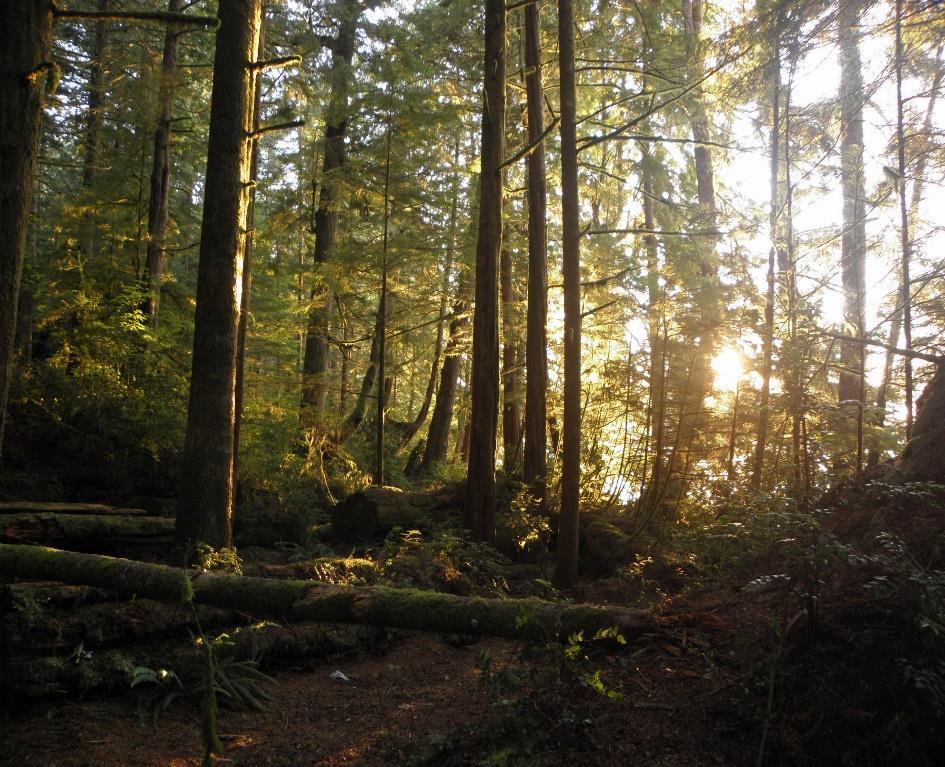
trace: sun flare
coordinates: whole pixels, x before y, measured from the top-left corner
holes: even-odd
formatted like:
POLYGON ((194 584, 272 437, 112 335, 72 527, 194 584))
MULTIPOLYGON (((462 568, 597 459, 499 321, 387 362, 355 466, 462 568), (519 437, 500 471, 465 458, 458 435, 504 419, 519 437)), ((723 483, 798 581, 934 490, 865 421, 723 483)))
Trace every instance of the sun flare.
POLYGON ((734 392, 739 386, 744 374, 744 361, 741 351, 734 347, 727 347, 719 352, 713 359, 711 364, 714 375, 714 388, 720 392, 734 392))

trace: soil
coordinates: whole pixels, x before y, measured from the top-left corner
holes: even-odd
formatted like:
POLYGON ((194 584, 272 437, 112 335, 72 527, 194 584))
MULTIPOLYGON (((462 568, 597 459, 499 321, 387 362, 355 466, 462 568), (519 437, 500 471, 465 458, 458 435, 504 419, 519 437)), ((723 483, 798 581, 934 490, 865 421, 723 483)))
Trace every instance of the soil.
MULTIPOLYGON (((563 658, 561 648, 532 650, 519 643, 485 638, 469 644, 428 635, 405 634, 381 656, 325 662, 309 670, 289 669, 276 673, 276 685, 269 688, 274 700, 261 712, 220 710, 218 726, 226 753, 214 763, 238 765, 382 766, 416 764, 499 764, 526 749, 531 755, 525 763, 555 765, 589 758, 594 765, 622 765, 639 760, 655 765, 751 764, 758 746, 760 727, 744 722, 725 702, 743 668, 726 647, 745 642, 734 628, 740 606, 729 605, 727 618, 711 611, 717 594, 680 604, 664 636, 645 639, 630 648, 592 642, 580 655, 584 660, 565 673, 565 688, 549 690, 547 672, 563 658), (499 693, 483 684, 480 657, 489 654, 493 671, 526 670, 517 686, 499 693), (607 690, 620 691, 622 698, 614 702, 581 682, 597 670, 607 690), (341 671, 350 681, 332 679, 334 671, 341 671), (515 721, 521 721, 527 731, 516 732, 515 721), (540 735, 530 730, 543 725, 540 735)), ((125 765, 180 767, 200 764, 199 710, 192 704, 173 705, 153 725, 138 696, 131 692, 102 698, 38 704, 31 710, 18 712, 3 728, 1 764, 58 767, 125 765)), ((594 584, 588 584, 584 597, 593 598, 594 584)))

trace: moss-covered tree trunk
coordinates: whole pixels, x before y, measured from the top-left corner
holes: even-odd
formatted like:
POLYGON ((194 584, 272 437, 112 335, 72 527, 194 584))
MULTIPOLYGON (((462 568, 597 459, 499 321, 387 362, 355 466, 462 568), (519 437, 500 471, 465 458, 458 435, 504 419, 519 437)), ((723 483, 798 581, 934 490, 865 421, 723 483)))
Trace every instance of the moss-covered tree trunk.
POLYGON ((40 131, 42 106, 48 78, 53 79, 53 64, 49 61, 53 15, 51 0, 19 0, 0 4, 0 458, 6 415, 6 406, 13 360, 16 314, 27 236, 40 131))
POLYGON ((579 630, 588 635, 605 628, 616 627, 627 639, 656 631, 659 624, 651 613, 637 609, 551 602, 535 599, 495 599, 464 597, 429 591, 376 587, 345 587, 300 580, 279 580, 193 571, 89 554, 72 553, 41 547, 0 544, 0 575, 92 585, 154 599, 191 601, 289 620, 371 625, 446 633, 458 633, 545 641, 565 638, 579 630))
POLYGON ((186 437, 182 458, 181 489, 177 517, 176 538, 181 546, 200 540, 216 547, 232 545, 233 459, 237 342, 242 287, 241 272, 245 248, 252 136, 255 74, 252 67, 256 60, 261 20, 262 0, 221 0, 219 8, 220 26, 217 33, 204 207, 202 224, 192 368, 186 437))

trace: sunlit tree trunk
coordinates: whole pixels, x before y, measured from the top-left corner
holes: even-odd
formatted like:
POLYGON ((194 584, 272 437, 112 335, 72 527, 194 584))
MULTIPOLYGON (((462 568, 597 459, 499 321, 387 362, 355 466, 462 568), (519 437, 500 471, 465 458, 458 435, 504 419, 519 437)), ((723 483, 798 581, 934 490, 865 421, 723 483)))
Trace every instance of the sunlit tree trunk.
POLYGON ((206 179, 199 263, 191 382, 176 528, 177 544, 188 545, 200 540, 216 547, 232 545, 233 485, 232 481, 237 341, 242 286, 241 271, 245 250, 251 157, 255 74, 251 68, 256 60, 261 20, 262 0, 221 0, 215 54, 206 179))
MULTIPOLYGON (((865 102, 859 45, 860 33, 860 0, 851 0, 841 6, 839 16, 841 139, 841 176, 843 195, 841 254, 841 276, 843 289, 844 335, 862 338, 864 331, 865 303, 865 265, 866 247, 863 154, 863 107, 865 102)), ((857 460, 858 468, 862 466, 862 432, 865 350, 861 342, 845 340, 840 342, 839 402, 856 402, 857 460)))
MULTIPOLYGON (((252 288, 252 261, 255 239, 255 205, 260 151, 258 134, 252 142, 250 165, 250 182, 244 254, 241 276, 241 300, 237 336, 237 351, 234 410, 233 462, 232 477, 234 498, 237 498, 238 482, 238 461, 243 417, 246 350, 249 314, 252 288)), ((254 85, 253 132, 258 131, 260 124, 262 93, 262 71, 257 71, 254 85)), ((265 60, 265 15, 261 20, 257 51, 257 61, 265 60)))
MULTIPOLYGON (((717 232, 718 218, 712 154, 708 142, 712 139, 703 88, 697 84, 705 75, 705 65, 701 42, 703 0, 682 0, 682 11, 685 28, 685 47, 687 59, 687 79, 694 87, 686 102, 694 146, 693 153, 697 187, 698 214, 695 220, 696 228, 702 232, 692 240, 698 261, 698 282, 691 288, 699 316, 699 331, 696 349, 698 353, 689 374, 692 383, 688 398, 682 403, 680 420, 677 428, 682 431, 680 445, 698 448, 705 419, 703 403, 712 386, 711 362, 715 351, 717 330, 722 321, 722 286, 718 275, 717 232)), ((671 479, 676 463, 675 457, 667 464, 666 481, 671 479)), ((677 496, 681 497, 686 491, 684 482, 679 485, 677 496)))
MULTIPOLYGON (((171 124, 176 88, 178 44, 181 32, 174 24, 168 23, 165 34, 158 102, 158 118, 154 138, 148 216, 148 242, 143 287, 146 293, 143 309, 152 328, 156 327, 160 300, 160 292, 166 258, 166 239, 168 223, 170 191, 170 162, 171 124)), ((184 7, 184 0, 169 0, 168 12, 181 12, 184 7)))
POLYGON ((564 418, 561 480, 562 492, 558 531, 555 582, 559 587, 570 587, 575 584, 578 571, 581 421, 581 338, 579 224, 579 200, 576 135, 576 87, 573 8, 571 0, 559 0, 558 22, 560 77, 562 205, 562 262, 564 291, 564 418))
MULTIPOLYGON (((545 152, 543 143, 539 143, 527 159, 528 242, 528 271, 526 360, 526 384, 523 477, 544 509, 547 471, 546 401, 547 383, 547 296, 546 185, 545 152)), ((538 3, 529 3, 524 9, 526 87, 529 145, 537 143, 544 132, 544 91, 542 82, 540 24, 538 3)))
POLYGON ((0 3, 0 304, 0 458, 6 421, 7 401, 13 361, 17 309, 37 162, 43 102, 48 78, 54 77, 54 66, 50 60, 53 14, 52 0, 23 0, 16 2, 0 3))
MULTIPOLYGON (((88 108, 84 141, 82 188, 84 195, 83 205, 90 207, 94 199, 94 187, 101 159, 101 138, 105 101, 106 76, 105 63, 109 37, 109 24, 104 20, 100 20, 95 23, 95 29, 90 57, 90 67, 88 83, 88 108)), ((83 257, 87 259, 94 257, 97 248, 97 231, 96 217, 90 209, 86 209, 83 213, 80 225, 80 246, 83 257)), ((98 12, 106 12, 110 10, 110 0, 98 0, 98 12)))
MULTIPOLYGON (((339 205, 342 198, 342 176, 345 163, 345 143, 349 114, 348 101, 352 78, 351 71, 357 32, 362 6, 358 0, 343 0, 339 5, 339 29, 337 35, 329 44, 332 54, 329 102, 325 130, 325 148, 318 206, 314 216, 314 260, 316 269, 332 260, 335 245, 339 205)), ((304 428, 315 424, 324 408, 327 389, 325 379, 329 369, 329 297, 332 293, 329 286, 322 285, 312 288, 307 316, 307 330, 302 374, 301 423, 304 428)))
POLYGON ((504 0, 485 0, 485 47, 479 223, 476 255, 472 366, 472 399, 470 423, 469 464, 466 495, 466 519, 474 538, 491 542, 495 535, 495 459, 497 432, 499 380, 498 305, 498 262, 502 239, 502 164, 505 144, 506 16, 504 0))
POLYGON ((780 245, 779 229, 780 207, 779 182, 780 170, 780 99, 781 93, 779 29, 776 22, 773 45, 774 51, 770 69, 770 78, 772 93, 770 144, 771 149, 770 180, 769 229, 770 243, 768 257, 766 302, 765 306, 762 360, 762 385, 760 397, 756 443, 752 466, 751 491, 756 494, 761 487, 770 418, 770 394, 773 359, 775 309, 775 280, 778 252, 780 245))

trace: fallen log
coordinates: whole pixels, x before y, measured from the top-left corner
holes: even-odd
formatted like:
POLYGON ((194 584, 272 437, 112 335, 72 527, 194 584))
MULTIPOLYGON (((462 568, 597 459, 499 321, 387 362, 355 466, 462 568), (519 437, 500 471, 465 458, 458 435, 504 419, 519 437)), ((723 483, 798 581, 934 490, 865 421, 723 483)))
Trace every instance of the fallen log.
POLYGON ((105 602, 68 608, 48 608, 38 611, 26 604, 21 610, 15 601, 12 611, 0 618, 0 631, 4 631, 10 652, 19 655, 53 654, 72 650, 81 643, 88 652, 139 640, 185 635, 188 629, 196 630, 198 625, 205 630, 222 626, 233 626, 245 621, 247 617, 237 611, 202 605, 162 602, 144 598, 130 600, 105 602))
POLYGON ((29 579, 55 580, 97 586, 154 599, 190 601, 288 620, 356 624, 427 631, 537 640, 563 639, 580 630, 588 636, 604 628, 616 627, 627 639, 658 630, 657 619, 648 611, 620 607, 557 603, 534 599, 488 599, 417 590, 379 587, 345 587, 300 580, 278 580, 204 572, 193 573, 175 568, 97 555, 76 553, 35 546, 0 544, 0 575, 29 579))
POLYGON ((367 540, 384 536, 396 527, 407 529, 425 529, 449 516, 451 507, 458 509, 458 499, 417 492, 406 492, 398 488, 373 486, 355 493, 337 504, 330 512, 332 528, 336 537, 343 540, 367 540))
POLYGON ((116 507, 103 504, 86 503, 37 502, 27 501, 2 501, 0 505, 0 515, 15 514, 70 514, 93 515, 144 516, 148 513, 144 509, 138 508, 116 507))
POLYGON ((58 513, 39 512, 35 513, 0 513, 0 540, 17 543, 21 542, 54 543, 68 549, 99 551, 103 549, 132 545, 157 545, 173 541, 174 520, 169 518, 134 515, 58 513))

